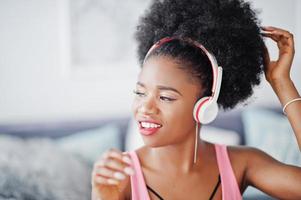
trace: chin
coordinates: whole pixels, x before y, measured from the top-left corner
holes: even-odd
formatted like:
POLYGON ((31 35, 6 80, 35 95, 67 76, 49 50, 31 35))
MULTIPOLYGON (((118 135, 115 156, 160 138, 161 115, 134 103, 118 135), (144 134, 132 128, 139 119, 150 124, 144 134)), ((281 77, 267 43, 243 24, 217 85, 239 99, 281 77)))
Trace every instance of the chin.
POLYGON ((157 142, 152 141, 154 142, 147 140, 149 141, 145 140, 144 141, 144 146, 151 148, 154 148, 163 147, 167 145, 161 144, 157 141, 157 142))

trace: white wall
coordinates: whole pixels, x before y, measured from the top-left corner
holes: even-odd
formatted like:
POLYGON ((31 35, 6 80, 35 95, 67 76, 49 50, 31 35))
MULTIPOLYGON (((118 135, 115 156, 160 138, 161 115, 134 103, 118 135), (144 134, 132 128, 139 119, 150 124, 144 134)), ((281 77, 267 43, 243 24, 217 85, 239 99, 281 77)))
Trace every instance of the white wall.
MULTIPOLYGON (((84 70, 75 70, 70 67, 66 29, 62 12, 64 8, 63 0, 0 0, 0 124, 33 121, 92 118, 111 115, 126 115, 130 113, 132 94, 138 68, 134 57, 124 66, 117 69, 103 70, 94 67, 84 70)), ((289 30, 295 34, 296 42, 296 58, 292 72, 297 86, 301 89, 301 82, 297 79, 297 75, 301 74, 300 40, 301 32, 300 17, 301 3, 297 0, 278 1, 272 0, 253 0, 255 8, 262 8, 261 16, 264 25, 280 26, 289 30)), ((278 101, 268 85, 263 83, 250 101, 254 104, 278 104, 278 101)), ((272 57, 276 57, 275 47, 268 43, 271 50, 272 57)))
POLYGON ((68 40, 62 27, 62 21, 65 20, 61 14, 63 5, 61 0, 30 0, 26 1, 14 0, 0 0, 0 53, 0 123, 10 123, 30 121, 56 120, 74 118, 94 118, 111 115, 124 115, 129 113, 131 104, 132 94, 138 68, 134 58, 125 64, 132 66, 123 66, 117 70, 100 70, 96 67, 78 72, 69 66, 65 45, 64 39, 68 40))
MULTIPOLYGON (((300 53, 301 47, 301 12, 300 14, 301 6, 301 1, 297 0, 289 0, 285 1, 277 0, 251 0, 253 7, 260 11, 259 17, 262 21, 262 25, 267 26, 274 26, 289 30, 291 32, 294 34, 296 52, 291 74, 297 88, 301 91, 301 81, 300 77, 301 71, 301 57, 300 53)), ((272 90, 269 84, 263 79, 262 83, 259 87, 255 89, 254 95, 249 99, 250 105, 276 105, 281 106, 276 96, 272 90)), ((271 40, 267 38, 266 43, 270 53, 271 59, 276 59, 278 55, 277 47, 275 43, 271 40)))

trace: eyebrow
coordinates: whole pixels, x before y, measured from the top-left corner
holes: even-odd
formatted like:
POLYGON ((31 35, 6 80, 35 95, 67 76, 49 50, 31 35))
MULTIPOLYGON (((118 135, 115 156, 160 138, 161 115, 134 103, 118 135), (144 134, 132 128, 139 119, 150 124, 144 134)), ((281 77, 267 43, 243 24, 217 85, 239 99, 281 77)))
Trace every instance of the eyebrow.
MULTIPOLYGON (((175 92, 182 96, 183 96, 179 91, 174 88, 167 86, 161 85, 159 85, 156 87, 160 90, 167 90, 175 92)), ((145 88, 145 85, 142 83, 138 81, 137 84, 137 85, 141 85, 140 86, 145 88)))

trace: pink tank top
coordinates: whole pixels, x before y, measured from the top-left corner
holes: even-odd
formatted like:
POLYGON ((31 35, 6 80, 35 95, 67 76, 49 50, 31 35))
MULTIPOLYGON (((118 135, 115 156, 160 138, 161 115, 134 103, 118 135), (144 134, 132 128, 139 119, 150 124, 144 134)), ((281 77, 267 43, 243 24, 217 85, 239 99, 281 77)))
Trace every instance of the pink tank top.
MULTIPOLYGON (((221 178, 222 194, 222 200, 242 200, 242 197, 235 177, 230 161, 227 151, 227 147, 225 145, 221 145, 215 144, 215 149, 217 158, 218 166, 221 178)), ((128 152, 131 157, 133 162, 133 167, 136 173, 131 177, 131 188, 132 200, 150 200, 150 199, 144 178, 139 160, 137 155, 135 151, 128 152)))

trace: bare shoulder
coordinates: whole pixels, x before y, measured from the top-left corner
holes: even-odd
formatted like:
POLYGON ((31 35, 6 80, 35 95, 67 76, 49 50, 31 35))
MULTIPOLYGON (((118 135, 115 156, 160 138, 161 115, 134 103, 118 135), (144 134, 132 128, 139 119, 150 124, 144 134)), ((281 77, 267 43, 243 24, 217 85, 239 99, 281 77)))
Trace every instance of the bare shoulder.
POLYGON ((246 146, 239 145, 235 146, 227 146, 227 148, 229 155, 241 157, 242 156, 261 156, 265 154, 267 154, 263 152, 263 151, 257 148, 246 146))
POLYGON ((249 147, 228 147, 229 156, 232 163, 233 171, 238 170, 243 170, 244 174, 242 184, 242 190, 244 190, 249 184, 268 194, 279 199, 300 199, 301 195, 300 191, 301 183, 301 169, 300 167, 287 164, 280 162, 261 150, 255 148, 249 147))
POLYGON ((264 152, 256 148, 244 146, 227 146, 227 149, 232 168, 235 175, 238 183, 242 192, 246 189, 249 184, 248 175, 252 171, 256 172, 258 168, 260 168, 267 163, 275 162, 279 162, 275 160, 270 156, 264 152))
POLYGON ((263 161, 272 162, 279 162, 265 152, 257 148, 245 146, 228 146, 227 148, 228 152, 231 162, 236 163, 234 162, 244 163, 246 167, 253 163, 258 162, 265 162, 263 161))

